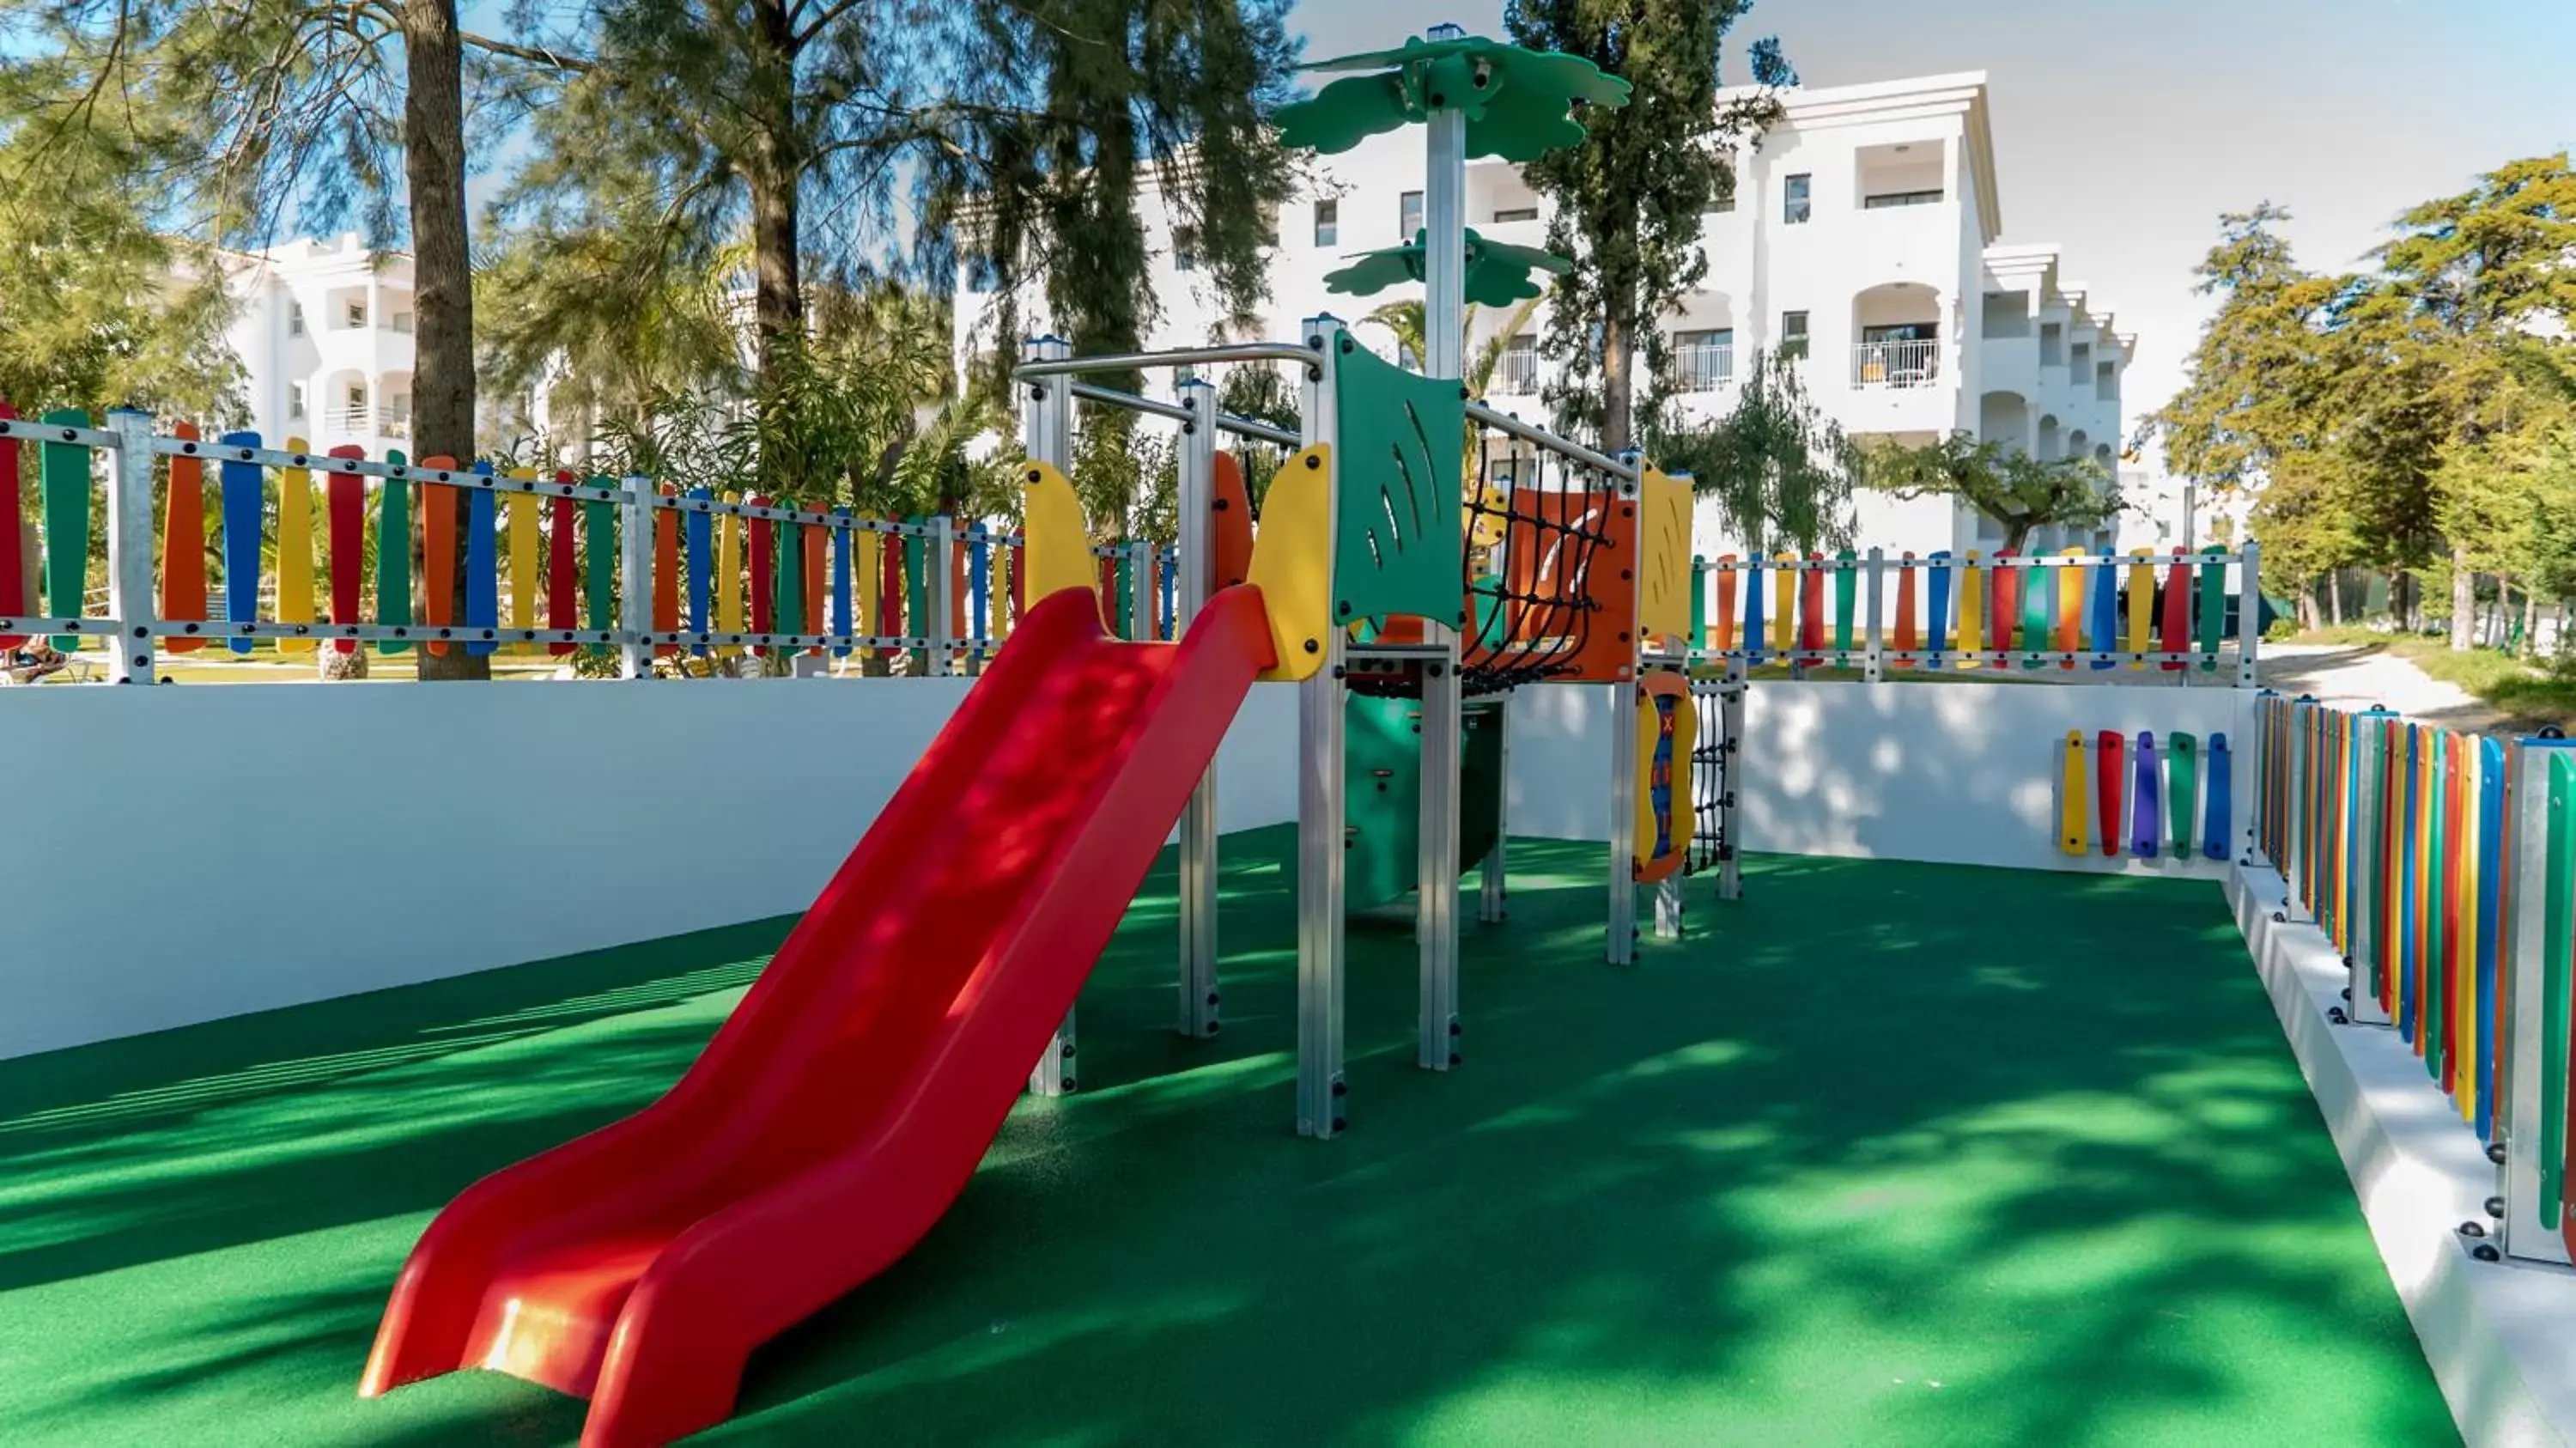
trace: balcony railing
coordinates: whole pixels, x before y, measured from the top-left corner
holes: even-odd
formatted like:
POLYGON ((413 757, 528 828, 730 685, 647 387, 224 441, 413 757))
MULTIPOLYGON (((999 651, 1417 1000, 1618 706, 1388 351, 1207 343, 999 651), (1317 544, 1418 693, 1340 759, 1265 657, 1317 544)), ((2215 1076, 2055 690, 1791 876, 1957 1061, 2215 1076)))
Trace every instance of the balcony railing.
POLYGON ((1733 383, 1732 345, 1728 343, 1705 343, 1679 346, 1670 350, 1666 380, 1667 386, 1680 392, 1713 392, 1733 383))
POLYGON ((1937 339, 1862 342, 1853 348, 1852 385, 1860 388, 1927 386, 1938 378, 1940 343, 1937 339))
POLYGON ((322 416, 323 431, 334 436, 379 436, 391 438, 408 437, 408 407, 379 407, 355 406, 325 409, 322 416))
POLYGON ((1533 351, 1509 350, 1501 354, 1490 389, 1497 394, 1516 395, 1536 394, 1538 387, 1538 357, 1533 351))

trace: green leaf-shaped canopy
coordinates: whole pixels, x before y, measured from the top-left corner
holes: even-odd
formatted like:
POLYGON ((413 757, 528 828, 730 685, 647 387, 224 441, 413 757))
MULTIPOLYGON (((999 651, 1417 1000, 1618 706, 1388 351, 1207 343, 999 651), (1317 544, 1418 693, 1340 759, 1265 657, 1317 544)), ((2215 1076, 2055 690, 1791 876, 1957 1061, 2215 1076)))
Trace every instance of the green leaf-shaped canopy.
POLYGON ((1333 58, 1303 67, 1319 71, 1373 70, 1377 73, 1346 76, 1323 87, 1313 98, 1284 107, 1276 114, 1284 143, 1330 154, 1348 150, 1364 138, 1424 120, 1435 110, 1455 109, 1465 113, 1467 155, 1523 162, 1582 139, 1583 127, 1570 113, 1577 102, 1613 108, 1626 105, 1631 85, 1578 57, 1524 49, 1473 36, 1435 42, 1412 37, 1400 49, 1333 58))
MULTIPOLYGON (((1503 306, 1538 295, 1542 287, 1532 273, 1564 274, 1571 263, 1543 249, 1489 241, 1470 228, 1465 233, 1464 301, 1483 306, 1503 306)), ((1414 241, 1405 245, 1357 254, 1352 264, 1325 275, 1328 290, 1347 295, 1368 296, 1404 282, 1424 280, 1427 232, 1418 231, 1414 241)))

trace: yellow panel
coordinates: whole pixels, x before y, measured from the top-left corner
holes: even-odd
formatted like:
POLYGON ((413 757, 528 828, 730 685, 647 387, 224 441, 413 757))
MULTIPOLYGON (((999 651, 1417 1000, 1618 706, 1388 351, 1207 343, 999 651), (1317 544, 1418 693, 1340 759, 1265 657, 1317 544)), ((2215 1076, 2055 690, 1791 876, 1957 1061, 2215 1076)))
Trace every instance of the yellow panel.
POLYGON ((1258 676, 1265 681, 1296 682, 1319 671, 1331 622, 1331 453, 1328 445, 1318 443, 1289 456, 1265 497, 1248 580, 1261 591, 1274 643, 1275 665, 1258 676))
POLYGON ((2086 835, 2086 796, 2085 761, 2083 737, 2079 731, 2068 731, 2063 746, 2061 819, 2061 851, 2068 855, 2081 856, 2089 853, 2086 835))
POLYGON ((1025 556, 1029 569, 1025 598, 1031 608, 1054 593, 1078 587, 1096 593, 1097 575, 1092 558, 1086 520, 1069 480, 1053 466, 1031 459, 1023 464, 1025 556))
MULTIPOLYGON (((2128 650, 2135 655, 2151 651, 2151 620, 2154 585, 2150 550, 2132 549, 2130 556, 2137 561, 2131 564, 2127 573, 2127 600, 2126 641, 2128 650)), ((2133 670, 2143 670, 2146 666, 2143 660, 2132 660, 2128 667, 2133 670)))
MULTIPOLYGON (((1677 695, 1673 712, 1674 730, 1670 760, 1672 775, 1667 801, 1673 815, 1669 854, 1660 858, 1674 862, 1685 856, 1692 836, 1696 812, 1692 775, 1698 712, 1685 687, 1677 695)), ((1654 691, 1642 685, 1638 721, 1634 832, 1632 850, 1636 867, 1645 871, 1659 863, 1656 853, 1657 821, 1652 794, 1654 759, 1662 725, 1654 691)))
MULTIPOLYGON (((279 470, 280 493, 277 547, 278 568, 277 619, 283 623, 308 623, 315 617, 315 581, 310 470, 295 466, 279 470)), ((278 646, 281 653, 310 653, 317 647, 313 638, 279 639, 278 646)), ((301 455, 309 450, 305 438, 289 437, 284 444, 287 450, 301 455)))
POLYGON ((1686 640, 1690 621, 1691 525, 1690 494, 1687 484, 1650 467, 1643 470, 1640 482, 1640 555, 1638 581, 1638 631, 1642 639, 1686 640))
MULTIPOLYGON (((540 537, 540 500, 532 493, 505 494, 507 536, 510 550, 511 628, 525 630, 536 628, 542 543, 540 537)), ((539 474, 532 468, 512 469, 507 476, 515 480, 534 480, 539 474)), ((512 653, 542 653, 541 645, 521 643, 508 646, 512 653)))
MULTIPOLYGON (((1983 635, 1984 604, 1983 591, 1983 571, 1978 567, 1979 553, 1972 550, 1965 553, 1964 564, 1959 573, 1958 617, 1956 630, 1957 650, 1963 654, 1977 652, 1985 647, 1983 635)), ((1979 661, 1962 660, 1959 666, 1963 668, 1981 668, 1979 661)))
POLYGON ((1774 561, 1783 566, 1775 569, 1775 610, 1772 623, 1774 650, 1785 655, 1794 650, 1798 641, 1796 616, 1801 575, 1795 568, 1797 555, 1788 551, 1774 554, 1774 561))
POLYGON ((857 534, 854 558, 860 621, 855 627, 860 636, 875 636, 881 625, 881 604, 884 534, 871 530, 857 534))
MULTIPOLYGON (((717 556, 712 580, 714 621, 717 632, 731 634, 743 632, 744 593, 742 580, 744 537, 744 522, 738 514, 726 513, 718 517, 717 556)), ((718 656, 737 657, 744 653, 740 645, 724 645, 717 649, 718 656)), ((727 493, 722 500, 729 504, 739 503, 738 495, 727 493)))

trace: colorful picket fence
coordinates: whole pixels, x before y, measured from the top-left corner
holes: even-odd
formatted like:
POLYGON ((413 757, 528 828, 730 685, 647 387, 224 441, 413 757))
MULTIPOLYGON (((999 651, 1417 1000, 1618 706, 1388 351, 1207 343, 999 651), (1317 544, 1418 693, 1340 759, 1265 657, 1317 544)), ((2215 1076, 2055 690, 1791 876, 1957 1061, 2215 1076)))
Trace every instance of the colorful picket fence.
POLYGON ((2229 628, 2228 606, 2258 569, 2256 544, 2233 551, 2214 546, 2161 559, 2142 549, 2125 555, 1980 553, 1886 556, 1882 550, 1694 559, 1693 657, 1737 663, 1860 668, 1875 678, 1892 669, 1962 670, 2005 668, 2214 674, 2222 672, 2221 650, 2235 644, 2226 682, 2250 687, 2259 640, 2259 608, 2247 606, 2229 628))
POLYGON ((2571 978, 2576 968, 2576 753, 2557 737, 2505 740, 2413 722, 2383 710, 2349 712, 2267 694, 2260 702, 2258 846, 2287 884, 2289 900, 2331 941, 2349 967, 2344 1021, 2393 1029, 2470 1130, 2506 1164, 2501 1237, 2512 1254, 2564 1261, 2576 1241, 2576 1212, 2567 1211, 2571 978))
MULTIPOLYGON (((792 654, 911 656, 918 672, 971 668, 1006 637, 1024 599, 1019 535, 974 520, 869 518, 761 495, 723 497, 641 479, 513 469, 341 447, 316 455, 296 437, 271 450, 256 433, 227 433, 209 443, 184 422, 159 436, 141 414, 114 413, 102 429, 80 411, 56 411, 30 423, 0 403, 0 518, 15 520, 34 502, 35 527, 0 527, 0 649, 40 636, 60 651, 109 646, 117 678, 150 678, 156 654, 352 651, 559 655, 617 649, 639 673, 655 658, 792 654), (109 565, 106 608, 94 605, 86 583, 94 557, 109 565), (90 520, 103 491, 108 536, 94 540, 90 520), (648 600, 632 617, 620 605, 627 596, 648 600)), ((1172 637, 1178 555, 1138 543, 1100 547, 1105 623, 1123 638, 1172 637)))

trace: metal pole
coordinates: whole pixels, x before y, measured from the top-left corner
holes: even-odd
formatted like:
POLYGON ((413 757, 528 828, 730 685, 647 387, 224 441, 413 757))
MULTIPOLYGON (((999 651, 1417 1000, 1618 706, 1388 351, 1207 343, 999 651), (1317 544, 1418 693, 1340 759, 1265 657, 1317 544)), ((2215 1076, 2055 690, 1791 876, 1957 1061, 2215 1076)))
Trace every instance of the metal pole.
MULTIPOLYGON (((1872 683, 1881 682, 1885 677, 1882 616, 1887 562, 1882 548, 1873 546, 1867 552, 1865 581, 1866 609, 1865 680, 1872 683)), ((1897 587, 1909 590, 1912 586, 1910 575, 1900 567, 1897 587)))
POLYGON ((1717 898, 1723 901, 1739 900, 1742 894, 1738 813, 1739 782, 1747 687, 1740 659, 1728 662, 1728 687, 1721 695, 1722 739, 1719 754, 1722 771, 1720 802, 1721 849, 1717 898))
POLYGON ((1153 641, 1158 637, 1159 597, 1158 561, 1155 548, 1150 542, 1139 540, 1127 545, 1129 579, 1131 630, 1135 641, 1153 641))
POLYGON ((2237 683, 2240 688, 2254 688, 2257 683, 2257 668, 2260 638, 2259 545, 2255 540, 2247 539, 2240 545, 2240 615, 2239 622, 2240 656, 2237 683))
MULTIPOLYGON (((1018 380, 1024 447, 1029 458, 1061 469, 1069 465, 1071 440, 1071 387, 1064 377, 1052 375, 1018 380)), ((1038 1096, 1060 1096, 1076 1089, 1076 1008, 1069 1008, 1030 1076, 1029 1091, 1038 1096)), ((1023 341, 1022 362, 1059 362, 1071 356, 1071 344, 1051 336, 1023 341)))
POLYGON ((2499 1244, 2507 1256, 2563 1264, 2571 1261, 2557 1222, 2541 1215, 2541 1193, 2544 1082, 2547 1047, 2541 1027, 2547 1018, 2549 881, 2552 873, 2550 819, 2555 810, 2576 807, 2576 801, 2550 799, 2552 759, 2569 741, 2526 738, 2515 741, 2509 749, 2506 808, 2514 875, 2509 896, 2510 1008, 2503 1013, 2503 1039, 2499 1044, 2507 1086, 2499 1133, 2506 1149, 2500 1172, 2505 1208, 2499 1244))
POLYGON ((1418 1065, 1443 1072, 1459 1060, 1457 903, 1460 885, 1460 826, 1462 697, 1455 630, 1429 625, 1425 637, 1438 640, 1443 652, 1425 662, 1419 737, 1420 788, 1418 830, 1416 933, 1419 957, 1418 1065))
MULTIPOLYGON (((1299 686, 1298 1056, 1297 1131, 1304 1136, 1329 1139, 1347 1127, 1344 1069, 1344 630, 1326 628, 1323 667, 1299 686)), ((1327 316, 1308 320, 1303 332, 1316 350, 1303 391, 1302 423, 1307 442, 1339 443, 1333 380, 1338 352, 1346 340, 1341 322, 1327 316)), ((1339 448, 1335 445, 1327 475, 1328 520, 1338 495, 1339 448)))
POLYGON ((2287 914, 2291 923, 2306 923, 2315 921, 2317 915, 2304 887, 2308 851, 2311 847, 2305 815, 2309 783, 2307 776, 2310 751, 2307 736, 2316 703, 2304 695, 2286 714, 2287 810, 2281 825, 2281 837, 2285 843, 2285 858, 2277 864, 2285 879, 2287 914))
POLYGON ((929 618, 920 621, 917 631, 928 640, 929 675, 946 676, 956 672, 953 650, 950 646, 950 624, 954 614, 953 577, 955 538, 952 518, 944 514, 930 517, 925 564, 929 618))
MULTIPOLYGON (((1218 1033, 1220 996, 1217 965, 1218 889, 1217 771, 1212 763, 1195 784, 1181 819, 1178 863, 1180 934, 1177 1028, 1185 1037, 1204 1038, 1218 1033)), ((1183 636, 1210 593, 1213 552, 1213 485, 1218 438, 1214 385, 1194 376, 1177 386, 1181 404, 1193 414, 1183 425, 1179 463, 1177 592, 1174 607, 1174 636, 1183 636)))
POLYGON ((1493 843, 1483 860, 1478 897, 1478 918, 1481 923, 1501 923, 1507 919, 1507 845, 1509 830, 1511 727, 1511 694, 1500 695, 1491 712, 1490 727, 1496 731, 1497 826, 1493 843))
MULTIPOLYGON (((117 409, 108 415, 109 428, 116 436, 107 513, 107 546, 110 560, 109 609, 115 620, 109 660, 111 676, 118 683, 153 684, 155 677, 155 618, 152 520, 153 468, 150 415, 137 409, 117 409)), ((17 517, 0 518, 0 527, 18 527, 17 517)))
POLYGON ((631 474, 622 480, 623 489, 621 547, 621 678, 648 679, 651 674, 652 647, 648 639, 653 623, 652 601, 653 509, 654 484, 649 477, 631 474))
MULTIPOLYGON (((1432 106, 1427 117, 1423 231, 1425 291, 1423 373, 1432 378, 1462 377, 1462 355, 1465 207, 1465 107, 1469 96, 1426 96, 1432 106)), ((1435 42, 1463 39, 1465 32, 1454 24, 1431 26, 1425 38, 1435 42)))
MULTIPOLYGON (((1636 938, 1635 815, 1639 702, 1636 675, 1637 652, 1633 616, 1623 621, 1631 643, 1617 681, 1610 685, 1610 809, 1608 863, 1608 912, 1605 959, 1614 966, 1634 963, 1636 938)), ((1638 489, 1633 481, 1621 481, 1613 488, 1617 504, 1633 521, 1638 489)), ((1638 457, 1632 452, 1622 458, 1633 466, 1638 457)), ((1639 530, 1629 526, 1625 536, 1635 539, 1639 530)))

